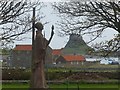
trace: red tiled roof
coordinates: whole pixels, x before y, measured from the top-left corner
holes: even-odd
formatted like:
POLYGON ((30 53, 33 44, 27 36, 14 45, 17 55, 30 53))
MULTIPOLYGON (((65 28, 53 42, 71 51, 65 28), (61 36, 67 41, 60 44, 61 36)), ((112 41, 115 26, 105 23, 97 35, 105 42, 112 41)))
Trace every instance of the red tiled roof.
POLYGON ((15 45, 17 46, 13 49, 16 50, 32 50, 32 45, 15 45))
POLYGON ((52 52, 53 55, 60 55, 61 53, 61 49, 54 49, 52 52))
POLYGON ((66 56, 62 56, 64 57, 66 61, 85 61, 85 57, 81 55, 64 55, 66 56))

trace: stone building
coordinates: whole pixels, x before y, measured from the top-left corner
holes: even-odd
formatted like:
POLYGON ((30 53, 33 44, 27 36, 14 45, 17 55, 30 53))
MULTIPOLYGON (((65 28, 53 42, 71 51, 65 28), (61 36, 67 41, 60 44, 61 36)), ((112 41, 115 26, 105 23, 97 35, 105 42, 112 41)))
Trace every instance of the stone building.
MULTIPOLYGON (((11 63, 12 61, 11 66, 14 67, 21 67, 30 68, 31 67, 32 53, 32 45, 16 45, 16 46, 12 51, 10 57, 11 55, 11 63)), ((45 64, 46 65, 52 64, 52 50, 49 46, 47 49, 45 64)))

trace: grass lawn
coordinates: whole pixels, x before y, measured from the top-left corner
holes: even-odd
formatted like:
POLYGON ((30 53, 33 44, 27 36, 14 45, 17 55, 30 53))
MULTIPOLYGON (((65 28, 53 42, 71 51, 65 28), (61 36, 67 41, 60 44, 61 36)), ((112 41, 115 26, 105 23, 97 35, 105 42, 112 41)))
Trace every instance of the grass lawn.
POLYGON ((78 84, 80 85, 74 84, 67 84, 69 85, 65 84, 57 85, 58 84, 54 85, 52 85, 51 83, 50 88, 118 88, 118 85, 114 84, 78 84))
MULTIPOLYGON (((54 88, 52 89, 57 88, 118 88, 118 85, 116 84, 78 84, 80 85, 76 84, 49 84, 49 88, 54 88)), ((24 84, 19 83, 21 84, 14 83, 10 83, 12 84, 3 84, 2 87, 3 88, 10 88, 8 89, 13 88, 29 88, 29 85, 27 84, 22 83, 24 84)), ((5 89, 3 89, 3 90, 4 90, 5 89)))

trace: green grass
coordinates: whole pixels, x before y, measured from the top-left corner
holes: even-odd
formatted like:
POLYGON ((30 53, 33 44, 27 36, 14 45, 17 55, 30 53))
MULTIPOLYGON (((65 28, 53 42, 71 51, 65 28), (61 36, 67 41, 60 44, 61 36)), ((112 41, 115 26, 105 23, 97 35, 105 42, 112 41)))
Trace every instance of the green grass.
MULTIPOLYGON (((77 87, 82 88, 118 88, 118 85, 116 84, 69 84, 65 83, 67 84, 49 84, 49 88, 79 88, 77 87)), ((24 84, 20 83, 21 84, 14 83, 10 83, 12 84, 4 84, 3 83, 2 88, 29 88, 29 84, 22 83, 24 84)))
POLYGON ((50 88, 68 88, 66 87, 71 88, 79 88, 77 87, 82 88, 118 88, 118 85, 116 84, 78 84, 80 85, 76 84, 63 84, 59 85, 55 84, 57 85, 53 84, 55 85, 50 85, 50 88))
POLYGON ((2 84, 2 88, 28 88, 30 86, 27 84, 23 84, 19 83, 21 84, 14 83, 11 83, 7 84, 2 84))

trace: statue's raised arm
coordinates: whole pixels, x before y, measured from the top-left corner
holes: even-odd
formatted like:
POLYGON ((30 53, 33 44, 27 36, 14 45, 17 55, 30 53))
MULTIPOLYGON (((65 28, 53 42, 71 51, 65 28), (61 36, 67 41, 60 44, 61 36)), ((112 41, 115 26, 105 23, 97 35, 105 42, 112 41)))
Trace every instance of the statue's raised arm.
POLYGON ((52 24, 52 28, 50 29, 52 29, 51 34, 51 36, 49 40, 48 41, 47 45, 46 45, 47 47, 50 43, 53 37, 54 33, 53 29, 54 31, 54 26, 52 24))

